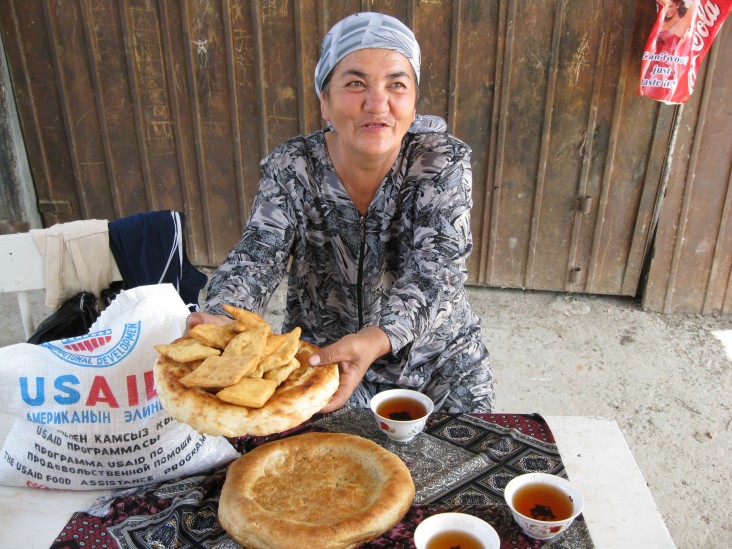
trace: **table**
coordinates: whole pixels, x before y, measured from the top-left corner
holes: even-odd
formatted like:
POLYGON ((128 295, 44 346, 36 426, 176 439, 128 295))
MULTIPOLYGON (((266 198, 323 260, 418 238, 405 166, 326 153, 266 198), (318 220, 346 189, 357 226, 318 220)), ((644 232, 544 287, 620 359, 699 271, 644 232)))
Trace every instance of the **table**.
MULTIPOLYGON (((587 417, 550 416, 544 418, 551 429, 569 477, 578 487, 585 497, 584 516, 594 544, 599 549, 625 547, 650 547, 662 549, 675 547, 651 495, 616 422, 607 418, 587 417)), ((97 497, 110 492, 106 490, 81 492, 67 491, 45 491, 0 486, 0 546, 47 549, 75 511, 87 509, 97 497)), ((0 440, 4 440, 13 419, 4 414, 0 418, 0 440)))
POLYGON ((551 429, 569 477, 585 498, 584 515, 592 538, 598 549, 633 547, 642 547, 658 549, 671 549, 676 547, 672 540, 649 490, 617 423, 611 419, 600 417, 544 416, 551 429))

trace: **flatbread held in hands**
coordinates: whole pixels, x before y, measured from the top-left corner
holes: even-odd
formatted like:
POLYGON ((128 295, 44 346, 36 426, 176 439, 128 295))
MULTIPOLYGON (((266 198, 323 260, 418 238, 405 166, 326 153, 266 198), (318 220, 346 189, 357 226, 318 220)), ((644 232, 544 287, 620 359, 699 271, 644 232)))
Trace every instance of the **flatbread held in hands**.
POLYGON ((306 360, 319 348, 300 339, 301 331, 299 327, 286 334, 274 334, 265 320, 257 314, 228 305, 224 309, 236 320, 228 325, 203 329, 204 324, 193 327, 188 335, 169 344, 155 346, 159 353, 154 368, 155 386, 162 406, 173 418, 189 425, 200 433, 219 436, 268 435, 297 427, 325 406, 338 388, 339 376, 337 364, 312 367, 306 360))

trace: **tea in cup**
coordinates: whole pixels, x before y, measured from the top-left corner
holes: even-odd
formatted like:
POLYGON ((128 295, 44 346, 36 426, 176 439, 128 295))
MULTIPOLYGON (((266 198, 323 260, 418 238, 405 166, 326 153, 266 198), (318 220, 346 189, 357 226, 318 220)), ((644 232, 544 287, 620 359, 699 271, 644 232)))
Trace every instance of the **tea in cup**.
POLYGON ((417 391, 404 389, 393 389, 381 392, 372 397, 370 405, 378 426, 387 437, 398 442, 408 442, 424 429, 428 416, 434 411, 434 404, 429 397, 417 391))
POLYGON ((500 549, 500 540, 498 534, 491 525, 477 517, 468 514, 447 512, 431 516, 422 521, 415 529, 414 542, 417 549, 451 549, 455 547, 462 549, 500 549))
POLYGON ((583 497, 569 481, 555 475, 544 473, 528 473, 513 478, 505 487, 504 496, 515 521, 527 535, 535 539, 544 540, 551 539, 569 527, 577 516, 582 512, 584 504, 583 497))

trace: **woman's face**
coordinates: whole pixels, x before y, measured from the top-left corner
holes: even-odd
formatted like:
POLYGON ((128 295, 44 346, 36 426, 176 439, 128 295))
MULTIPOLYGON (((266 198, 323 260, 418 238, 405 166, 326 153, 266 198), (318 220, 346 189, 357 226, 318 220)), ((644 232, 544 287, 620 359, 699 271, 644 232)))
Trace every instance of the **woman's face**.
POLYGON ((412 66, 405 56, 396 51, 378 48, 371 48, 353 52, 342 59, 335 67, 327 91, 321 92, 321 112, 324 120, 329 121, 335 130, 336 147, 342 148, 340 152, 361 156, 378 158, 396 154, 400 148, 402 140, 415 118, 417 84, 412 66))

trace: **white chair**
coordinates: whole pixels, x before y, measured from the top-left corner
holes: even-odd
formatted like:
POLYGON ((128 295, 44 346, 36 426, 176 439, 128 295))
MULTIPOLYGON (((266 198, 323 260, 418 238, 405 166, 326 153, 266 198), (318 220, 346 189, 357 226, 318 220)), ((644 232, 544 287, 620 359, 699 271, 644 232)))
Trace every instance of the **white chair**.
POLYGON ((17 292, 17 296, 26 339, 32 335, 35 329, 29 300, 28 291, 45 289, 45 282, 44 261, 33 241, 30 233, 0 235, 0 293, 17 292))
MULTIPOLYGON (((165 210, 135 214, 109 223, 110 253, 111 261, 117 261, 117 253, 123 259, 122 270, 115 266, 112 276, 120 276, 109 280, 124 280, 126 287, 167 282, 173 283, 186 301, 198 307, 198 294, 207 281, 206 276, 189 263, 185 250, 185 218, 183 213, 165 210), (145 261, 145 257, 142 253, 143 246, 147 254, 159 254, 163 260, 159 265, 145 261), (155 238, 143 238, 155 234, 155 238), (158 266, 163 272, 157 272, 158 266)), ((0 293, 14 292, 18 294, 18 301, 26 339, 30 338, 37 327, 33 321, 28 291, 56 289, 46 284, 46 260, 38 250, 30 233, 0 235, 0 293)), ((86 282, 94 286, 104 277, 95 272, 93 281, 88 276, 86 282)), ((95 287, 84 288, 88 292, 97 293, 101 290, 95 287)), ((89 223, 100 224, 99 219, 73 223, 89 223)), ((99 234, 98 226, 92 225, 93 235, 99 234)))

